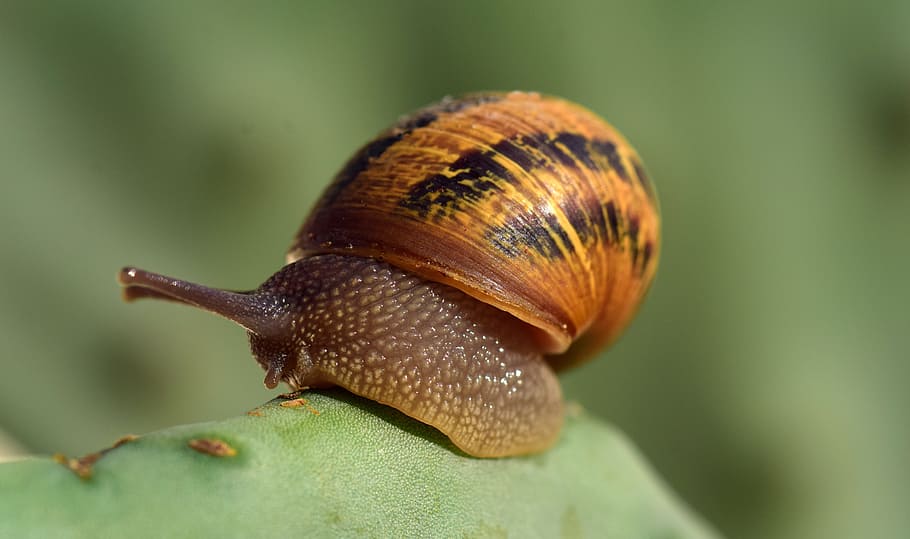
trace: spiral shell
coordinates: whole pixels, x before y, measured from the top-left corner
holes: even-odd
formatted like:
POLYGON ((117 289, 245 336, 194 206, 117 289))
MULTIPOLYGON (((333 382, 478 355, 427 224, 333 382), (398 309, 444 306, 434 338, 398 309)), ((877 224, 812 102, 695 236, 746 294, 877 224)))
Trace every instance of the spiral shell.
POLYGON ((299 231, 288 254, 288 262, 319 253, 348 254, 378 258, 432 280, 449 284, 526 322, 553 366, 560 368, 580 360, 615 338, 634 314, 655 273, 659 249, 659 211, 656 195, 637 153, 616 129, 588 110, 564 100, 532 93, 475 94, 443 101, 404 118, 358 151, 335 177, 299 231))

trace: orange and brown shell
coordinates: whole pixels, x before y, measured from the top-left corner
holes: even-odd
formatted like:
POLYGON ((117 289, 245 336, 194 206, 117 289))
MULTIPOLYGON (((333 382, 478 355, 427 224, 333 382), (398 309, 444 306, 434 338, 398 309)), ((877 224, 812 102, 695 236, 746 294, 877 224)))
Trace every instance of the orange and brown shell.
POLYGON ((288 262, 319 253, 349 254, 378 258, 435 281, 444 282, 508 312, 537 329, 534 336, 557 369, 580 360, 616 337, 634 314, 655 274, 659 248, 659 210, 656 195, 637 153, 616 129, 588 110, 564 100, 532 93, 513 92, 470 95, 459 99, 447 99, 409 115, 359 150, 338 174, 299 231, 288 255, 288 262))

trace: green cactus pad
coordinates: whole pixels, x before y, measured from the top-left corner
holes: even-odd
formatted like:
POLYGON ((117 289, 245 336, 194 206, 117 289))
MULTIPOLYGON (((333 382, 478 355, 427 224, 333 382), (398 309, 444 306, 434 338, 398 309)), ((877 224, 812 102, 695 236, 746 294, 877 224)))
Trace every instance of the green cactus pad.
POLYGON ((0 537, 242 537, 265 536, 348 537, 534 537, 701 538, 715 535, 674 498, 622 435, 571 405, 561 440, 551 450, 534 456, 498 459, 477 459, 462 454, 441 433, 392 409, 339 391, 309 391, 294 398, 278 398, 237 418, 178 427, 118 441, 115 447, 83 457, 30 458, 0 465, 0 537))

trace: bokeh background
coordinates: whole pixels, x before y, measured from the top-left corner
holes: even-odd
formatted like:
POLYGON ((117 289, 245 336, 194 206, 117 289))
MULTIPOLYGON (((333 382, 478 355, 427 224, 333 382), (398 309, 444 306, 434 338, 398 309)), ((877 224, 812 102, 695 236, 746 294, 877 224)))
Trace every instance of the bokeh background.
POLYGON ((250 358, 242 331, 217 318, 166 303, 122 304, 113 275, 126 263, 226 288, 253 288, 281 265, 285 248, 320 190, 354 150, 401 114, 449 94, 486 89, 532 89, 568 97, 604 115, 634 141, 659 188, 664 215, 663 264, 646 305, 624 338, 600 359, 564 376, 567 395, 626 432, 678 494, 730 538, 905 537, 910 527, 910 413, 908 346, 910 314, 910 1, 782 2, 748 6, 732 2, 356 2, 266 3, 3 2, 0 15, 0 434, 25 451, 82 453, 105 445, 120 435, 239 414, 272 395, 261 387, 262 372, 250 358))

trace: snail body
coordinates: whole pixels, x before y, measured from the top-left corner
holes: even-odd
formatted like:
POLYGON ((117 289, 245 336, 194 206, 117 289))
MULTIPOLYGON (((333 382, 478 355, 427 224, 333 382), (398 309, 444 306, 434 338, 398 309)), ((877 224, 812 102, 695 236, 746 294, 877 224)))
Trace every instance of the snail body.
POLYGON ((581 362, 615 338, 635 312, 655 273, 659 246, 659 215, 656 197, 637 154, 619 133, 591 112, 561 99, 514 92, 450 98, 402 119, 356 153, 328 187, 297 234, 287 256, 287 264, 256 290, 242 293, 213 289, 133 268, 124 268, 119 275, 127 299, 154 297, 193 305, 229 318, 247 329, 253 355, 266 371, 265 383, 270 389, 283 380, 292 388, 340 386, 354 393, 392 406, 442 431, 461 449, 474 456, 493 457, 538 452, 555 443, 563 420, 562 397, 555 371, 581 362))

